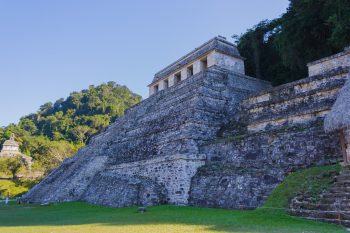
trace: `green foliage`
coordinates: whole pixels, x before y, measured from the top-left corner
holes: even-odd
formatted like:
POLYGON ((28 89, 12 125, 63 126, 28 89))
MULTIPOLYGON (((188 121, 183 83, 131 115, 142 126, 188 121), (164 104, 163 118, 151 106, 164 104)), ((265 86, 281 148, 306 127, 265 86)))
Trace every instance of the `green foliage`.
POLYGON ((47 144, 46 145, 45 152, 45 156, 42 156, 39 160, 42 166, 46 168, 46 173, 50 172, 63 162, 63 160, 75 154, 80 147, 82 145, 75 145, 70 143, 66 141, 53 141, 47 144))
POLYGON ((12 198, 23 194, 26 192, 38 182, 34 181, 28 181, 10 180, 0 180, 0 198, 4 198, 8 195, 12 198))
POLYGON ((20 170, 25 167, 25 163, 20 156, 15 156, 17 157, 4 157, 0 158, 0 172, 7 174, 11 174, 13 179, 16 180, 18 179, 17 175, 20 170))
POLYGON ((6 127, 0 128, 0 143, 1 145, 10 137, 11 133, 15 133, 22 152, 30 156, 48 172, 54 168, 66 158, 76 153, 77 150, 86 144, 91 137, 101 131, 117 118, 123 115, 126 110, 140 101, 141 97, 131 92, 127 87, 118 85, 113 82, 109 82, 98 86, 91 86, 86 90, 71 93, 69 97, 65 99, 61 98, 53 103, 49 102, 41 105, 37 113, 30 114, 22 118, 18 124, 11 124, 6 127))
POLYGON ((275 85, 277 85, 296 80, 307 76, 307 63, 333 54, 342 50, 350 44, 350 1, 338 0, 290 0, 290 4, 287 12, 277 19, 270 21, 263 21, 242 35, 238 37, 238 47, 242 56, 246 57, 246 68, 247 74, 259 78, 270 81, 275 85))
POLYGON ((39 110, 36 114, 31 114, 22 118, 18 126, 22 129, 34 136, 43 136, 47 137, 51 140, 65 140, 74 143, 78 143, 82 144, 86 143, 87 139, 107 126, 117 118, 124 114, 125 110, 140 101, 141 97, 131 92, 124 86, 116 85, 113 81, 96 87, 90 86, 88 90, 84 90, 80 92, 74 92, 66 99, 59 99, 53 104, 49 102, 41 106, 39 110))
POLYGON ((266 202, 263 207, 270 208, 288 208, 290 200, 298 194, 300 194, 317 199, 322 192, 327 190, 331 187, 334 177, 339 173, 341 168, 340 165, 332 165, 328 166, 321 166, 313 167, 292 173, 273 191, 266 202))

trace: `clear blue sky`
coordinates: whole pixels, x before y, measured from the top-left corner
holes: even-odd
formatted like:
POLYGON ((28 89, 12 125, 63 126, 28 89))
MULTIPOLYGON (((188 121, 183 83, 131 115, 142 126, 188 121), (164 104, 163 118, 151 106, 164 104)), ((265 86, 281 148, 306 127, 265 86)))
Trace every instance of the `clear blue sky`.
POLYGON ((146 97, 148 92, 147 86, 155 73, 173 61, 216 35, 223 35, 230 39, 230 35, 242 33, 264 19, 273 19, 284 13, 288 5, 288 0, 130 0, 124 1, 108 0, 0 0, 0 127, 12 122, 18 122, 20 117, 36 111, 43 103, 67 97, 69 93, 87 88, 91 84, 97 85, 105 82, 112 81, 128 86, 132 91, 146 97))

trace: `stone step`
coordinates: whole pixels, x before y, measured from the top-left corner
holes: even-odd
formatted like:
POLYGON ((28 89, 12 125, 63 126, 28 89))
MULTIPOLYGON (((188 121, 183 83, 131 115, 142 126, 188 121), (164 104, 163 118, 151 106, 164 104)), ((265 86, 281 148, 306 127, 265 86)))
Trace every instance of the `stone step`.
POLYGON ((350 181, 338 181, 334 183, 334 187, 350 187, 350 181))
POLYGON ((348 199, 350 200, 350 193, 324 193, 319 197, 324 198, 333 198, 348 199))
POLYGON ((348 175, 344 175, 342 174, 340 175, 335 178, 336 182, 349 181, 350 183, 350 174, 348 175))
POLYGON ((319 202, 321 204, 337 204, 350 205, 350 199, 334 198, 321 198, 319 202))
POLYGON ((350 205, 344 204, 337 204, 339 203, 331 204, 324 204, 316 203, 304 202, 300 202, 298 203, 293 203, 293 208, 296 209, 312 210, 327 211, 350 211, 350 205))
POLYGON ((341 171, 339 175, 340 176, 350 176, 350 171, 341 171))
POLYGON ((291 213, 294 215, 302 217, 315 218, 329 220, 340 220, 345 221, 343 220, 350 221, 350 211, 329 211, 309 210, 291 210, 291 213))
POLYGON ((341 172, 343 172, 350 171, 350 169, 346 167, 342 167, 340 171, 341 172))
POLYGON ((350 193, 350 187, 335 187, 331 188, 329 192, 332 193, 350 193))
POLYGON ((348 165, 344 165, 346 166, 342 166, 341 170, 344 171, 350 171, 350 166, 348 165))
POLYGON ((348 220, 343 220, 327 219, 318 218, 308 217, 302 217, 302 218, 310 220, 318 221, 322 221, 328 223, 340 225, 347 227, 350 227, 350 221, 348 220))
POLYGON ((350 170, 344 170, 346 171, 343 170, 341 171, 340 171, 339 175, 345 176, 349 176, 350 174, 350 170))

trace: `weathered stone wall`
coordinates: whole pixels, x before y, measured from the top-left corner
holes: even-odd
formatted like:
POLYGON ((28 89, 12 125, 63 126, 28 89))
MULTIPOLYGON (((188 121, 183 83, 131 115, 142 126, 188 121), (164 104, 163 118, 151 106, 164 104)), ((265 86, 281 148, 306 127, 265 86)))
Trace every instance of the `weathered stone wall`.
POLYGON ((191 178, 196 172, 197 168, 203 164, 203 160, 199 153, 199 148, 209 141, 214 139, 222 124, 227 123, 230 115, 234 115, 237 111, 239 103, 249 95, 270 87, 269 83, 258 80, 217 67, 213 66, 206 71, 199 73, 164 91, 161 91, 128 110, 124 116, 120 118, 103 132, 92 139, 87 147, 79 151, 77 155, 65 162, 45 179, 24 196, 23 200, 33 202, 51 202, 85 200, 90 202, 113 206, 123 206, 138 203, 161 203, 164 199, 152 188, 147 190, 138 185, 144 180, 156 187, 164 187, 165 201, 176 204, 187 204, 191 178), (115 193, 122 197, 130 196, 130 200, 116 202, 116 196, 99 197, 105 188, 110 193, 115 193), (148 191, 152 200, 143 197, 142 193, 136 193, 148 191), (111 185, 110 180, 116 179, 116 185, 111 185), (123 180, 131 180, 120 187, 123 180))
POLYGON ((165 185, 160 185, 150 179, 145 177, 129 176, 123 176, 116 174, 112 171, 104 171, 96 175, 91 182, 81 198, 81 199, 90 203, 114 207, 124 207, 136 205, 146 206, 155 205, 166 203, 165 185))
POLYGON ((172 156, 160 157, 155 159, 145 160, 129 163, 120 164, 109 168, 108 171, 114 174, 118 174, 123 177, 146 177, 163 187, 165 190, 166 202, 170 204, 187 204, 188 200, 188 192, 190 188, 191 179, 195 174, 198 168, 204 165, 205 161, 205 157, 186 155, 174 155, 172 156))
POLYGON ((350 47, 346 47, 343 52, 324 58, 321 59, 310 63, 308 65, 309 76, 312 76, 324 73, 331 70, 339 67, 343 67, 350 66, 350 47))
POLYGON ((316 124, 314 125, 304 125, 304 127, 284 128, 277 130, 267 132, 244 135, 234 138, 222 139, 216 143, 205 146, 201 152, 208 155, 207 161, 205 166, 201 168, 192 181, 190 200, 190 204, 202 206, 226 208, 254 208, 261 205, 270 192, 285 178, 285 174, 294 170, 312 165, 321 164, 327 164, 337 162, 340 157, 337 135, 325 135, 322 127, 316 124))
POLYGON ((331 108, 336 98, 339 88, 343 86, 347 73, 348 68, 338 68, 320 75, 313 76, 302 80, 277 87, 270 90, 251 97, 243 101, 242 107, 247 116, 248 132, 254 132, 269 129, 311 122, 318 118, 323 118, 331 108))
POLYGON ((284 178, 287 173, 300 168, 318 164, 328 164, 337 162, 341 157, 338 138, 337 134, 326 134, 323 129, 323 117, 330 109, 336 98, 337 93, 346 80, 348 68, 339 68, 330 72, 278 87, 247 98, 242 104, 242 111, 235 115, 240 118, 233 119, 230 124, 226 125, 216 141, 201 148, 200 153, 207 156, 206 165, 200 169, 192 181, 190 196, 190 204, 202 206, 229 208, 254 208, 262 204, 265 198, 284 178))
POLYGON ((107 156, 99 155, 89 148, 84 148, 78 152, 78 154, 71 158, 67 159, 56 169, 37 185, 32 188, 23 198, 23 201, 35 203, 45 203, 64 202, 81 200, 82 195, 96 174, 104 169, 106 165, 107 156))

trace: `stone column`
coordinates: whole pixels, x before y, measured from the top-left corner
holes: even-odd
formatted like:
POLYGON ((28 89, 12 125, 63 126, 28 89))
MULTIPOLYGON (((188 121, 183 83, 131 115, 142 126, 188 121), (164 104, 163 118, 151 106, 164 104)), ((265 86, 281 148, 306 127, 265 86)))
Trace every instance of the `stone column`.
POLYGON ((207 63, 208 67, 210 67, 217 64, 217 53, 214 51, 212 51, 212 52, 208 54, 207 59, 207 63))
POLYGON ((187 67, 185 67, 181 70, 181 74, 182 80, 184 80, 188 78, 187 71, 187 67))
POLYGON ((165 80, 161 80, 159 83, 159 90, 164 90, 168 88, 169 86, 169 80, 167 79, 163 79, 165 80), (168 84, 166 84, 166 81, 168 81, 168 84))
POLYGON ((345 129, 344 132, 345 136, 344 134, 345 138, 346 150, 346 161, 344 161, 345 163, 350 164, 350 131, 349 129, 345 129))
POLYGON ((154 90, 153 86, 150 86, 149 89, 149 96, 153 95, 154 94, 154 90))
POLYGON ((201 70, 201 64, 200 60, 196 60, 193 64, 193 73, 194 75, 200 72, 201 70))
POLYGON ((173 74, 171 75, 170 75, 168 79, 169 79, 169 87, 173 86, 175 83, 174 78, 174 74, 173 74))

